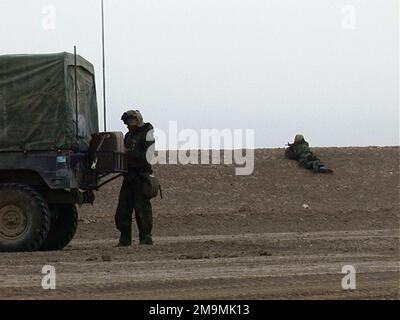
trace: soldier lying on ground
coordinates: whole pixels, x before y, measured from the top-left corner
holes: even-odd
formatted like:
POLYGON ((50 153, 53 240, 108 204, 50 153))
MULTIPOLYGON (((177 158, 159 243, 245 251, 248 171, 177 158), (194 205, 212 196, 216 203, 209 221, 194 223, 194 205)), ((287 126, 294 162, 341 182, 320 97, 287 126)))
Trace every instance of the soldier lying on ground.
POLYGON ((295 139, 293 144, 288 144, 289 147, 285 150, 285 155, 290 159, 298 161, 299 165, 305 169, 312 170, 316 173, 333 173, 333 171, 322 164, 319 158, 317 158, 315 154, 311 151, 309 147, 309 143, 305 141, 304 136, 299 134, 300 135, 296 135, 295 139))

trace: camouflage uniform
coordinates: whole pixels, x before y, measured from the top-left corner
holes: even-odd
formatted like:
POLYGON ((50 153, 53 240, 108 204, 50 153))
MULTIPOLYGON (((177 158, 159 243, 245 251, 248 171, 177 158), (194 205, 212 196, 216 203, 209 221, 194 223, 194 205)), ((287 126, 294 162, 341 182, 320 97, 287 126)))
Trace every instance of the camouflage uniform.
POLYGON ((125 246, 130 245, 132 241, 132 214, 134 209, 139 233, 140 244, 152 244, 152 228, 153 224, 152 209, 151 203, 149 198, 143 195, 143 176, 146 174, 152 174, 152 166, 147 162, 146 155, 147 149, 155 143, 152 133, 153 127, 150 123, 141 123, 142 126, 127 133, 124 141, 128 156, 128 171, 124 176, 124 180, 120 191, 118 207, 116 212, 115 219, 117 229, 121 232, 121 236, 119 246, 125 246))
POLYGON ((310 149, 309 144, 302 135, 297 135, 293 144, 289 144, 289 148, 287 148, 285 152, 287 157, 290 159, 298 161, 299 165, 304 168, 309 170, 313 170, 314 172, 327 173, 332 173, 333 171, 325 167, 310 149))

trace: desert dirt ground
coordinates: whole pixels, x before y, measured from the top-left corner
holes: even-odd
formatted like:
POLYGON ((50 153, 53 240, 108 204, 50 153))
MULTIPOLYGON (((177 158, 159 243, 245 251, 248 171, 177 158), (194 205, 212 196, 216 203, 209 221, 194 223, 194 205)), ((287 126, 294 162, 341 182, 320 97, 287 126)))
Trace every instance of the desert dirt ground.
MULTIPOLYGON (((283 149, 257 150, 254 175, 235 177, 234 167, 229 165, 170 165, 156 166, 155 171, 163 186, 164 199, 154 199, 154 246, 139 246, 137 240, 131 248, 115 248, 118 236, 114 226, 114 216, 121 180, 117 180, 98 191, 96 205, 80 207, 80 223, 76 237, 66 249, 60 252, 16 253, 0 253, 0 299, 372 299, 400 299, 400 293, 400 209, 399 147, 387 148, 324 148, 315 150, 324 162, 335 170, 335 175, 319 175, 299 168, 296 163, 285 159, 283 149), (45 291, 41 286, 43 265, 53 265, 57 270, 57 290, 45 291), (356 268, 356 290, 346 291, 342 290, 342 267, 351 264, 356 268)), ((134 225, 134 238, 138 233, 134 225)))

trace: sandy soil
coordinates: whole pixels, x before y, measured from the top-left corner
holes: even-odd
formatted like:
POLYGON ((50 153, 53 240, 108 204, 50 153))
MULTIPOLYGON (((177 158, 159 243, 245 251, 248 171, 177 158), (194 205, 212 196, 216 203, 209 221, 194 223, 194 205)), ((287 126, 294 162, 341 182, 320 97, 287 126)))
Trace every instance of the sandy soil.
POLYGON ((153 201, 155 221, 154 236, 155 246, 143 248, 136 243, 130 248, 114 248, 118 238, 113 222, 121 180, 117 180, 98 192, 96 205, 80 207, 80 223, 78 232, 72 243, 63 252, 0 254, 0 299, 362 299, 400 299, 400 225, 400 201, 399 148, 325 148, 315 150, 325 163, 336 170, 334 175, 316 175, 298 167, 296 163, 285 159, 282 150, 257 150, 255 172, 251 177, 235 177, 233 166, 155 166, 155 172, 162 182, 164 198, 153 201), (41 289, 42 267, 47 264, 55 266, 57 273, 57 289, 52 292, 41 289), (343 276, 341 272, 344 265, 353 265, 356 269, 357 290, 344 291, 341 286, 343 276))

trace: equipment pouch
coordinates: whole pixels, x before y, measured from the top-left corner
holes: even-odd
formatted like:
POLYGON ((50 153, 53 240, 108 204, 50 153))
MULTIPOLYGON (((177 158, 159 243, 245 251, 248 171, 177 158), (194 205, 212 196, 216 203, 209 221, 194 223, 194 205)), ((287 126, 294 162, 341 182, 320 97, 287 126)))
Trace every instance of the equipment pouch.
POLYGON ((160 189, 160 184, 158 180, 154 175, 147 173, 141 173, 140 176, 143 184, 142 189, 142 194, 150 199, 157 197, 160 189))

